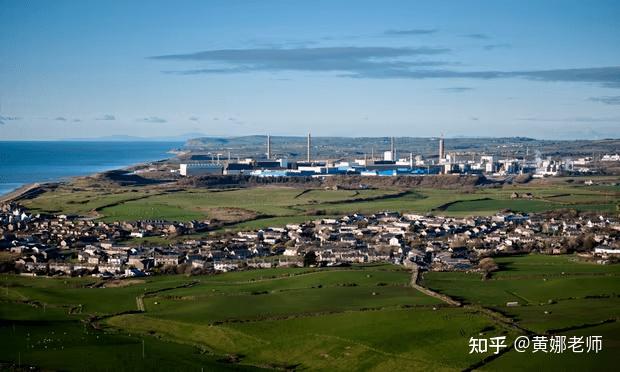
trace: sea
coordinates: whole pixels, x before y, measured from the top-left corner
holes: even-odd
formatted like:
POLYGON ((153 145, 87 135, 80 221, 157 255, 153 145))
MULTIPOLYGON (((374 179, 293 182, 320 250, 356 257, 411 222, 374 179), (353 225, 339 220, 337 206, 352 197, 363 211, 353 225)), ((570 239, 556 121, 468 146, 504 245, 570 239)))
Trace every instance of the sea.
POLYGON ((167 151, 181 148, 184 142, 157 142, 146 141, 132 142, 116 141, 112 142, 96 141, 0 141, 0 196, 8 193, 26 184, 65 180, 73 176, 81 176, 103 171, 121 168, 142 162, 166 159, 174 156, 167 151))

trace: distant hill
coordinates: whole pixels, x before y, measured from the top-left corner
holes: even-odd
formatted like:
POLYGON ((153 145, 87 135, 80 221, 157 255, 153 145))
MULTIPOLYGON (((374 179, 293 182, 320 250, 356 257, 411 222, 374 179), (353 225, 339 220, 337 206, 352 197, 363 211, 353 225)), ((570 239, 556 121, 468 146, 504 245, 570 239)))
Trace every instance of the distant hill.
MULTIPOLYGON (((446 153, 472 153, 494 155, 500 155, 505 157, 586 156, 616 152, 620 146, 620 139, 588 140, 541 140, 524 137, 486 138, 445 138, 446 153)), ((376 157, 382 156, 383 152, 390 149, 390 137, 312 137, 312 153, 314 158, 337 158, 370 156, 373 151, 376 157)), ((186 143, 186 147, 197 152, 219 152, 224 154, 230 151, 233 156, 254 156, 265 153, 267 136, 263 135, 251 135, 236 137, 202 137, 190 139, 186 143)), ((438 137, 395 137, 395 144, 398 158, 409 157, 410 153, 427 157, 438 156, 438 137)), ((306 150, 306 137, 296 136, 271 136, 272 151, 273 157, 305 158, 306 150)))
POLYGON ((98 137, 86 138, 72 138, 62 139, 65 141, 87 141, 108 142, 125 141, 129 142, 136 141, 154 141, 177 142, 185 142, 193 138, 199 137, 203 137, 206 135, 202 133, 188 133, 176 136, 148 137, 135 136, 121 135, 115 135, 98 137))

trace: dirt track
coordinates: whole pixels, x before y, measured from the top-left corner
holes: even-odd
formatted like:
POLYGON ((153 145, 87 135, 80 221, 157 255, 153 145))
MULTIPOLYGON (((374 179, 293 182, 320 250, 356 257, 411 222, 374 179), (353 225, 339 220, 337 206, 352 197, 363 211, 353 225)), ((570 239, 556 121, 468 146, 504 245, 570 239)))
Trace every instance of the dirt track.
POLYGON ((452 306, 456 306, 459 307, 463 305, 459 302, 445 295, 436 292, 429 289, 418 284, 419 275, 419 271, 416 265, 412 270, 412 274, 410 284, 413 288, 427 295, 438 299, 452 306))

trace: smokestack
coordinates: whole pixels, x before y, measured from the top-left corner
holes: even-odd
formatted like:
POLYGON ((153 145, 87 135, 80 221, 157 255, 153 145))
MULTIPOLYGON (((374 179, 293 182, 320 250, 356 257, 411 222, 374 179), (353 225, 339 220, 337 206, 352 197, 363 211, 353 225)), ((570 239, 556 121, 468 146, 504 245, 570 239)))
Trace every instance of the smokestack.
POLYGON ((439 140, 439 158, 440 160, 445 158, 445 153, 444 142, 443 133, 439 140))
POLYGON ((394 137, 391 137, 391 145, 390 150, 393 162, 394 161, 396 161, 395 146, 395 142, 394 137))
POLYGON ((267 135, 267 150, 266 152, 267 160, 270 160, 271 158, 271 139, 270 135, 267 135))
POLYGON ((310 163, 311 161, 311 135, 312 134, 308 133, 307 140, 307 162, 310 163))

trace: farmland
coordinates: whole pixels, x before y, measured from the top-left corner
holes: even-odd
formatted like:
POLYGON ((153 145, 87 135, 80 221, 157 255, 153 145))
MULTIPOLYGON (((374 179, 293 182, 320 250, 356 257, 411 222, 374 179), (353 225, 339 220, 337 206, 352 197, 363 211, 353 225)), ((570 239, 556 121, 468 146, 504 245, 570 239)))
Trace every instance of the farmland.
MULTIPOLYGON (((81 370, 88 364, 95 370, 163 370, 288 369, 461 370, 469 368, 500 370, 523 366, 562 370, 575 366, 585 369, 609 367, 619 347, 618 332, 620 268, 581 262, 576 256, 527 255, 496 258, 500 270, 484 281, 479 273, 451 272, 429 272, 422 277, 422 285, 462 302, 464 306, 453 306, 410 286, 411 273, 400 266, 377 264, 335 268, 278 268, 211 275, 179 276, 175 275, 105 281, 94 278, 44 278, 7 275, 0 277, 0 346, 6 351, 0 359, 2 366, 34 366, 50 369, 81 370), (603 335, 603 352, 596 355, 557 355, 546 357, 509 351, 492 360, 487 355, 469 354, 469 337, 507 336, 509 342, 522 333, 557 335, 603 335), (507 302, 517 302, 519 306, 507 306, 507 302)), ((539 212, 568 209, 616 213, 620 192, 617 186, 587 186, 563 183, 453 189, 403 188, 345 190, 273 186, 222 189, 180 188, 161 186, 98 188, 91 185, 64 185, 19 202, 32 211, 83 215, 105 222, 152 219, 180 221, 209 219, 221 222, 216 233, 228 230, 250 230, 354 213, 368 214, 384 210, 454 216, 492 215, 506 208, 516 212, 539 212)), ((165 245, 173 239, 189 239, 200 234, 175 236, 153 236, 129 243, 165 245)))
POLYGON ((562 369, 572 365, 577 369, 593 369, 593 366, 610 366, 614 358, 613 353, 618 351, 620 344, 618 323, 620 299, 620 267, 596 265, 580 262, 573 256, 552 256, 530 255, 519 257, 506 257, 495 259, 501 268, 490 280, 481 281, 479 274, 455 273, 429 273, 425 275, 425 285, 438 291, 462 300, 471 305, 485 307, 506 315, 526 329, 538 334, 565 335, 603 335, 606 350, 601 354, 595 355, 568 354, 562 357, 533 355, 533 358, 523 358, 513 350, 484 367, 490 370, 511 370, 523 368, 523 363, 531 368, 562 369), (519 306, 509 307, 506 302, 518 301, 519 306))
MULTIPOLYGON (((58 363, 78 351, 102 360, 110 353, 110 363, 122 363, 122 350, 135 353, 134 365, 142 360, 141 340, 145 338, 147 359, 168 358, 170 352, 185 352, 193 357, 180 366, 201 362, 215 366, 223 358, 241 359, 237 366, 279 367, 300 365, 311 368, 336 368, 340 365, 385 369, 404 363, 422 368, 460 369, 476 361, 478 356, 467 354, 467 345, 460 340, 461 335, 472 335, 493 325, 490 320, 463 309, 445 307, 439 300, 427 296, 408 286, 410 272, 389 264, 338 269, 274 269, 193 277, 166 276, 131 282, 126 285, 95 288, 93 279, 52 279, 6 276, 2 278, 5 288, 2 294, 2 335, 14 363, 19 356, 21 363, 60 368, 58 363), (100 316, 99 331, 84 325, 88 317, 100 316), (142 298, 145 312, 136 312, 136 298, 142 298), (49 353, 40 353, 37 348, 47 342, 49 353), (444 357, 433 357, 433 350, 443 350, 444 357), (410 338, 413 342, 402 344, 402 337, 410 338), (451 349, 459 353, 448 354, 451 349), (296 345, 292 351, 287 346, 296 345)), ((78 358, 61 367, 73 369, 82 361, 78 358)))
POLYGON ((562 209, 612 213, 616 211, 620 198, 620 187, 575 186, 568 184, 536 185, 507 186, 498 188, 454 189, 433 189, 425 188, 403 189, 391 188, 372 190, 332 190, 269 186, 235 189, 169 189, 158 186, 138 188, 120 187, 104 190, 86 188, 74 190, 64 186, 23 201, 24 206, 34 211, 86 215, 105 221, 130 221, 150 219, 161 219, 175 221, 214 219, 224 222, 227 229, 254 229, 310 220, 319 216, 335 216, 352 213, 372 213, 387 210, 403 212, 428 213, 451 216, 490 215, 506 209, 518 212, 541 212, 562 209), (511 197, 514 192, 533 195, 528 199, 511 197))
POLYGON ((480 365, 480 369, 501 370, 523 365, 559 371, 574 366, 601 368, 611 365, 619 347, 618 331, 620 272, 619 266, 604 266, 581 262, 574 256, 529 255, 496 258, 501 269, 484 282, 478 273, 433 272, 424 274, 423 285, 464 301, 463 307, 450 306, 409 286, 410 272, 399 266, 377 264, 328 269, 306 268, 279 268, 200 276, 163 276, 107 282, 92 278, 33 278, 4 275, 0 295, 0 333, 4 352, 0 362, 73 370, 81 369, 87 358, 93 370, 113 369, 193 369, 260 368, 414 370, 461 370, 477 364, 487 355, 469 354, 468 341, 470 337, 506 335, 510 341, 520 333, 511 323, 536 334, 600 335, 604 337, 603 352, 598 354, 531 355, 509 351, 498 358, 480 365), (519 301, 518 307, 506 307, 507 301, 519 301), (509 321, 497 321, 503 316, 509 321))

